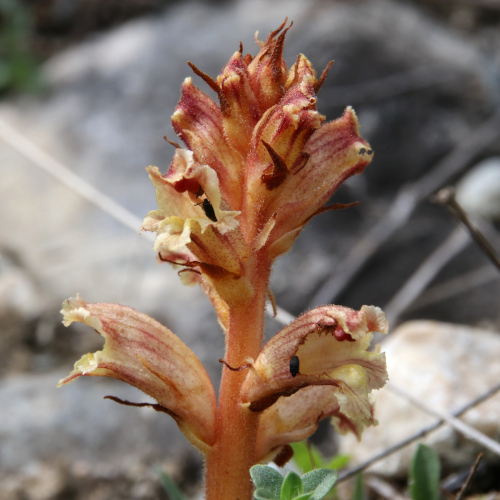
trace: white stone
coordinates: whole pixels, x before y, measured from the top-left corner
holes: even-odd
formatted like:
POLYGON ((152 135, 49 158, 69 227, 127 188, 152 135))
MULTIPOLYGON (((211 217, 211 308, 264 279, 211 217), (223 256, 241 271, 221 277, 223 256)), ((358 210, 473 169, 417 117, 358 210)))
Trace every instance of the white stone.
POLYGON ((456 195, 457 200, 465 211, 473 216, 478 215, 490 219, 500 219, 500 156, 488 158, 480 162, 471 169, 460 181, 457 186, 456 195))

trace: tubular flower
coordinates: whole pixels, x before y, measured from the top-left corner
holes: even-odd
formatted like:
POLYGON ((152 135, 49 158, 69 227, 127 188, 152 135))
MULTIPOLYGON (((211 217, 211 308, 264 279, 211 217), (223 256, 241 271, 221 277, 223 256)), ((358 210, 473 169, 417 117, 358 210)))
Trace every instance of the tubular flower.
POLYGON ((176 336, 169 330, 151 318, 128 307, 114 304, 88 304, 78 296, 64 302, 62 312, 64 325, 68 326, 75 321, 80 322, 92 327, 105 338, 104 350, 85 355, 76 363, 73 371, 58 383, 58 387, 67 384, 81 376, 102 376, 111 377, 129 383, 155 399, 159 405, 152 405, 156 410, 165 412, 172 416, 185 436, 202 451, 206 451, 215 441, 216 401, 214 389, 204 367, 192 351, 176 336))
POLYGON ((371 306, 363 306, 359 312, 345 307, 331 305, 318 308, 305 313, 273 337, 264 347, 252 366, 241 389, 242 403, 252 411, 263 412, 260 420, 257 444, 258 455, 261 459, 274 450, 287 443, 304 439, 312 434, 321 418, 332 417, 332 422, 340 433, 351 431, 360 437, 364 427, 375 424, 369 394, 372 390, 381 388, 387 380, 385 355, 368 351, 373 331, 387 333, 387 323, 381 309, 371 306))
POLYGON ((261 50, 257 56, 244 55, 241 45, 215 81, 189 62, 192 68, 217 94, 218 104, 194 85, 190 77, 184 81, 180 100, 172 117, 173 127, 188 149, 177 149, 168 173, 163 176, 156 167, 147 167, 156 190, 159 209, 148 213, 142 228, 157 233, 155 248, 161 259, 185 265, 189 270, 200 274, 210 290, 209 296, 216 307, 226 309, 228 304, 247 302, 256 291, 248 277, 252 274, 253 254, 257 253, 268 262, 287 251, 309 219, 325 209, 321 208, 345 179, 364 170, 374 156, 370 147, 361 137, 355 112, 349 107, 338 120, 324 124, 325 117, 316 111, 316 94, 325 80, 330 64, 319 79, 307 58, 300 54, 289 71, 281 55, 287 29, 284 23, 263 42, 258 41, 261 50), (181 252, 190 257, 185 260, 173 259, 170 255, 181 252))

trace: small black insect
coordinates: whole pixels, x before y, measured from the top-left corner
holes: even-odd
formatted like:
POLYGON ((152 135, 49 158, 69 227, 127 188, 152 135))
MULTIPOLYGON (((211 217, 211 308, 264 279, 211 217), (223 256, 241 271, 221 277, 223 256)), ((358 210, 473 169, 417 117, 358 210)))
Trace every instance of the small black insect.
POLYGON ((359 150, 359 154, 363 155, 368 154, 366 155, 371 155, 373 154, 373 150, 364 148, 362 148, 359 150))
POLYGON ((299 370, 299 360, 298 356, 293 356, 290 361, 289 369, 292 376, 293 377, 300 373, 299 370))
POLYGON ((217 217, 216 217, 214 209, 211 203, 208 199, 205 199, 200 203, 196 205, 201 205, 202 208, 205 214, 211 221, 216 222, 217 222, 217 217))

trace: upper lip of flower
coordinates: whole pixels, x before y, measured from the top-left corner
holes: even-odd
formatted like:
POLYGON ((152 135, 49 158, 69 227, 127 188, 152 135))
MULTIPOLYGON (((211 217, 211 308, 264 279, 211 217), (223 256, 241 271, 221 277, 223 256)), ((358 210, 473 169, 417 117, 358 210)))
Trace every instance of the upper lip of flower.
POLYGON ((69 383, 81 376, 105 376, 115 378, 133 385, 158 401, 159 405, 176 420, 180 428, 192 443, 204 451, 214 444, 217 408, 214 389, 203 366, 193 352, 176 336, 169 330, 151 318, 128 307, 112 304, 88 304, 78 296, 65 302, 62 311, 64 318, 63 322, 67 327, 74 321, 82 322, 92 327, 105 338, 104 350, 83 356, 76 364, 71 374, 59 382, 59 386, 69 383))

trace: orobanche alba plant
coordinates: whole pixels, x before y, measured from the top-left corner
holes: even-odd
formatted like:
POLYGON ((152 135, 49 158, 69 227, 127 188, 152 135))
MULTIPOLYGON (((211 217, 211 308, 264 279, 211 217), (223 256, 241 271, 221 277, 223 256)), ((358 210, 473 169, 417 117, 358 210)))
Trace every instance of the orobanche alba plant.
POLYGON ((254 57, 244 53, 241 44, 215 81, 189 62, 195 74, 217 94, 217 103, 193 84, 192 78, 185 78, 179 102, 172 117, 173 128, 187 147, 177 147, 168 172, 164 173, 152 165, 146 169, 156 189, 157 208, 146 215, 142 230, 156 232, 155 250, 160 261, 183 267, 180 273, 185 284, 199 284, 212 303, 225 336, 222 378, 218 402, 210 379, 197 357, 174 333, 151 318, 123 305, 88 303, 78 296, 63 303, 64 325, 79 321, 97 330, 105 338, 104 350, 82 356, 69 376, 59 382, 62 386, 81 376, 108 376, 127 382, 158 401, 152 407, 173 417, 183 433, 204 456, 207 500, 246 500, 252 498, 251 465, 273 461, 282 466, 293 454, 289 443, 303 440, 314 432, 322 418, 330 418, 337 431, 361 434, 364 428, 375 423, 370 392, 383 386, 387 378, 384 354, 368 351, 372 332, 387 332, 387 324, 380 308, 365 305, 358 311, 335 305, 325 305, 302 314, 263 346, 264 314, 271 268, 276 258, 288 251, 308 221, 325 210, 343 208, 338 204, 323 206, 346 178, 361 173, 373 158, 371 147, 360 135, 356 115, 349 106, 339 119, 329 122, 316 109, 317 96, 329 67, 318 77, 307 58, 301 53, 289 70, 281 55, 287 30, 286 21, 263 42, 257 40, 261 51, 254 57))

